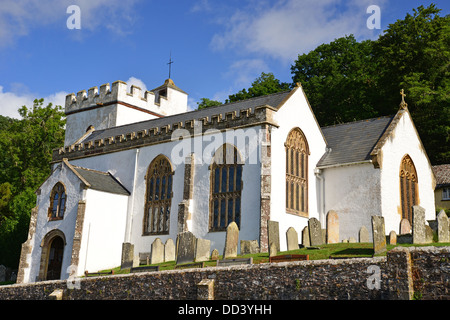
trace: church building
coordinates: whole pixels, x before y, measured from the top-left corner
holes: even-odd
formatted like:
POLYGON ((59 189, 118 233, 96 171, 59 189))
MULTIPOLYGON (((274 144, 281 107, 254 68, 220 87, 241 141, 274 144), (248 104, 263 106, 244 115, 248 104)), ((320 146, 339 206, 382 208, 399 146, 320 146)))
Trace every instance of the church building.
MULTIPOLYGON (((123 244, 133 244, 135 254, 150 252, 153 241, 159 237, 164 244, 169 238, 175 241, 179 232, 190 231, 198 238, 211 240, 211 249, 223 250, 227 225, 233 221, 238 225, 240 240, 257 240, 262 252, 268 252, 268 221, 278 221, 281 236, 292 226, 300 235, 310 218, 317 218, 325 229, 327 212, 332 209, 339 215, 339 241, 357 237, 361 226, 371 230, 371 215, 384 216, 386 232, 393 230, 398 233, 402 218, 411 221, 413 204, 425 208, 427 221, 435 218, 434 188, 435 180, 432 168, 403 97, 398 112, 394 115, 320 128, 301 85, 288 91, 188 112, 187 93, 177 87, 170 78, 164 84, 150 91, 142 92, 140 88, 118 81, 66 96, 65 108, 67 119, 65 145, 53 151, 51 174, 37 191, 37 206, 32 210, 28 239, 23 243, 17 282, 24 283, 54 279, 66 279, 71 275, 82 276, 87 269, 91 272, 120 266, 123 244)), ((280 236, 280 251, 287 250, 286 239, 280 236)))

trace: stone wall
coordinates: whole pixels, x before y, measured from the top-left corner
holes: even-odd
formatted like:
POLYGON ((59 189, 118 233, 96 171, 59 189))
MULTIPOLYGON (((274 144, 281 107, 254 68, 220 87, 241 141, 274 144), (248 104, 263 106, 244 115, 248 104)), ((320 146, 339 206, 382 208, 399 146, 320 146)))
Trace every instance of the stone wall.
POLYGON ((397 248, 388 252, 387 257, 364 258, 271 263, 256 265, 244 265, 228 267, 210 267, 202 269, 176 270, 79 279, 72 284, 65 281, 49 281, 27 284, 0 286, 0 299, 51 299, 50 294, 59 289, 64 289, 65 299, 82 300, 101 300, 105 299, 116 300, 132 299, 147 300, 195 300, 207 296, 220 300, 382 300, 422 298, 422 299, 450 299, 449 287, 450 275, 450 247, 397 248), (203 292, 205 280, 209 283, 209 295, 203 292), (76 287, 69 290, 68 284, 76 287))

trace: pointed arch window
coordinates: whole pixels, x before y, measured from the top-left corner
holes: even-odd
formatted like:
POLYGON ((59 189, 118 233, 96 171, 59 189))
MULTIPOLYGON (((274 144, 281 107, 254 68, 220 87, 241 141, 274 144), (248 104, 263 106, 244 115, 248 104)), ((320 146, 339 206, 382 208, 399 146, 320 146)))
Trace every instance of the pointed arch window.
POLYGON ((402 159, 400 167, 400 193, 402 212, 402 218, 408 220, 412 225, 412 206, 419 204, 418 191, 418 179, 416 169, 414 163, 409 155, 405 155, 402 159))
POLYGON ((224 231, 229 224, 234 221, 240 229, 241 215, 241 193, 243 186, 242 178, 243 168, 242 159, 237 149, 232 145, 228 144, 224 144, 215 153, 211 169, 210 224, 210 231, 224 231))
POLYGON ((63 219, 66 207, 66 191, 64 185, 60 182, 58 182, 53 188, 51 193, 50 200, 50 206, 48 210, 48 214, 49 220, 59 220, 63 219))
POLYGON ((286 212, 308 217, 308 165, 309 147, 305 136, 299 128, 294 128, 289 133, 285 143, 286 159, 286 212))
POLYGON ((149 165, 146 177, 146 196, 143 227, 143 235, 169 234, 169 228, 171 204, 173 194, 172 190, 173 176, 174 173, 170 161, 163 155, 159 155, 149 165))

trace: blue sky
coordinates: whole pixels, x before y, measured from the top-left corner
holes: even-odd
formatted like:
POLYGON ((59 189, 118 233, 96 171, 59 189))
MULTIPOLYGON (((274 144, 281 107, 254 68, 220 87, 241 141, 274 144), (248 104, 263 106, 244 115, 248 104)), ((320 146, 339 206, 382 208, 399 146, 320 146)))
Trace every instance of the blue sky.
POLYGON ((189 94, 189 107, 194 108, 202 97, 224 101, 229 95, 250 86, 252 81, 263 72, 272 72, 281 81, 292 82, 290 68, 299 54, 306 53, 323 43, 328 43, 339 37, 354 34, 357 40, 376 39, 389 24, 404 18, 406 14, 421 5, 428 6, 431 2, 435 3, 443 15, 450 13, 450 2, 446 0, 431 1, 357 0, 284 0, 276 1, 254 0, 193 0, 175 1, 119 0, 0 0, 0 114, 18 118, 17 109, 24 104, 31 108, 34 98, 43 98, 48 102, 64 106, 65 95, 120 80, 150 90, 162 84, 168 76, 168 63, 170 53, 173 61, 171 77, 178 86, 189 94), (377 5, 381 10, 381 29, 369 29, 366 23, 371 14, 365 12, 370 5, 377 5), (80 9, 80 29, 69 29, 66 24, 72 13, 66 13, 69 5, 77 5, 80 9))

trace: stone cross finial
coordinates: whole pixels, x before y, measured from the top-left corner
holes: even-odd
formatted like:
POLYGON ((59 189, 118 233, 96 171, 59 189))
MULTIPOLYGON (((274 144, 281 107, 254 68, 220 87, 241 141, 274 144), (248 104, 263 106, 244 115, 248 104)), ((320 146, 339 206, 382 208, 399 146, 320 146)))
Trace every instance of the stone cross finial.
POLYGON ((406 96, 405 92, 404 94, 404 89, 401 89, 400 93, 402 97, 402 102, 401 100, 400 106, 402 109, 406 109, 407 108, 407 104, 404 99, 406 96))

